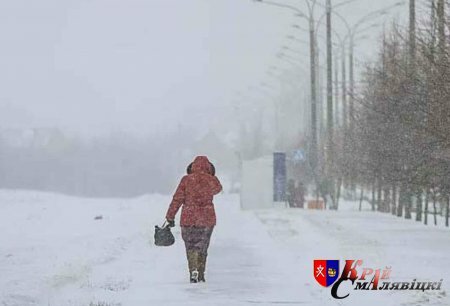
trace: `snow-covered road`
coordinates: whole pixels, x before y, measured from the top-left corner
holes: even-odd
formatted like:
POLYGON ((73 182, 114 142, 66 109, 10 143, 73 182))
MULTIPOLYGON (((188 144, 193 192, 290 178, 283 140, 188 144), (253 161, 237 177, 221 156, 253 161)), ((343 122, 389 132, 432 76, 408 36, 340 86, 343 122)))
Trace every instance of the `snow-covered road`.
POLYGON ((179 227, 174 228, 177 244, 168 248, 154 247, 153 242, 153 225, 161 223, 170 197, 155 195, 131 199, 84 199, 44 193, 17 191, 0 191, 0 305, 11 306, 43 305, 47 306, 86 305, 104 306, 177 305, 440 305, 449 305, 450 286, 446 279, 449 273, 450 233, 449 229, 429 227, 382 214, 347 210, 326 212, 282 209, 243 212, 239 210, 239 200, 237 196, 220 195, 216 201, 218 224, 213 234, 208 260, 207 284, 189 284, 184 250, 179 227), (443 290, 434 292, 354 292, 347 299, 338 301, 331 297, 329 288, 321 288, 312 277, 312 261, 317 258, 340 259, 363 259, 367 266, 379 267, 392 266, 392 278, 435 280, 444 279, 443 290), (102 219, 94 220, 101 215, 102 219))

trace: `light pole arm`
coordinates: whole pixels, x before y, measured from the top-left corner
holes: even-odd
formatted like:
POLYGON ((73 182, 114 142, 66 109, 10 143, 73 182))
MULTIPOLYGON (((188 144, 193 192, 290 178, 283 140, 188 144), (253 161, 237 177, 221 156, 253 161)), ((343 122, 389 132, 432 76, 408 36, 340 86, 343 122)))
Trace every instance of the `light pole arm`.
MULTIPOLYGON (((405 4, 403 3, 405 2, 401 1, 389 6, 370 12, 361 18, 352 26, 351 27, 345 17, 343 17, 340 13, 335 10, 332 11, 332 15, 333 14, 341 20, 345 26, 348 32, 348 33, 344 40, 348 39, 347 36, 352 36, 353 35, 354 35, 358 27, 367 21, 369 21, 373 18, 378 16, 376 15, 381 15, 385 12, 400 5, 405 4)), ((334 7, 335 8, 341 4, 343 5, 351 2, 354 0, 347 0, 349 1, 345 1, 334 7)), ((321 24, 319 20, 317 27, 321 24)), ((326 15, 322 15, 321 20, 322 18, 326 15)))
MULTIPOLYGON (((336 10, 337 8, 351 3, 357 1, 355 0, 348 0, 339 3, 333 6, 333 10, 331 12, 332 14, 337 15, 337 12, 335 12, 335 8, 336 10)), ((325 13, 321 15, 316 24, 316 26, 315 31, 318 32, 318 29, 323 20, 323 19, 326 15, 326 13, 325 13)), ((337 16, 340 17, 342 19, 345 24, 347 28, 351 28, 350 27, 347 21, 341 16, 337 16)), ((323 7, 325 6, 321 5, 319 5, 323 7)))
POLYGON ((271 1, 263 0, 254 0, 255 2, 259 2, 263 4, 275 6, 283 8, 289 9, 296 12, 298 15, 299 16, 306 19, 307 20, 309 20, 309 17, 301 10, 294 6, 286 4, 271 1))
POLYGON ((402 1, 400 1, 390 6, 385 7, 378 10, 376 10, 364 16, 357 21, 354 25, 352 29, 353 34, 359 26, 372 18, 384 15, 387 11, 394 8, 404 4, 406 2, 402 1))

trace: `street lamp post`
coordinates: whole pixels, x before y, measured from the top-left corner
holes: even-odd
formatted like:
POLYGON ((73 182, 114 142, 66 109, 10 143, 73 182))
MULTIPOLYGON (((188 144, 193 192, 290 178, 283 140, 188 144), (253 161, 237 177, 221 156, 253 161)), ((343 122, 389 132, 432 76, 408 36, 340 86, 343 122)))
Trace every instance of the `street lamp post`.
POLYGON ((339 65, 338 58, 337 54, 335 54, 334 59, 335 66, 334 71, 334 98, 335 102, 334 113, 334 125, 339 128, 340 122, 340 109, 339 96, 340 90, 339 81, 339 65))
POLYGON ((371 12, 359 19, 352 27, 345 18, 334 9, 333 14, 339 18, 344 24, 347 29, 347 34, 346 36, 349 40, 349 88, 349 114, 348 112, 349 129, 353 132, 354 126, 354 98, 355 94, 354 87, 355 89, 354 70, 354 58, 355 40, 355 36, 358 31, 358 28, 365 23, 372 20, 377 17, 385 15, 391 9, 399 6, 404 4, 404 1, 399 1, 390 6, 379 9, 371 12))
POLYGON ((308 10, 308 15, 296 7, 290 5, 264 0, 254 0, 269 5, 277 6, 282 8, 289 9, 296 12, 298 16, 304 18, 308 21, 309 27, 310 60, 310 84, 311 106, 311 133, 310 156, 310 161, 314 176, 316 176, 317 158, 317 112, 316 108, 317 104, 316 77, 316 51, 315 30, 314 9, 316 4, 316 0, 305 0, 308 10))
MULTIPOLYGON (((339 57, 341 61, 341 67, 339 67, 338 61, 334 60, 334 88, 335 88, 333 92, 334 96, 334 104, 333 108, 334 112, 334 126, 340 125, 344 121, 338 113, 342 112, 339 106, 339 93, 342 93, 341 102, 345 105, 346 96, 347 92, 346 87, 346 48, 345 43, 346 39, 344 40, 341 38, 338 32, 332 29, 332 33, 338 38, 339 43, 331 43, 340 50, 341 54, 339 57), (339 83, 339 69, 341 69, 342 87, 340 89, 339 83)), ((305 44, 306 42, 302 40, 298 39, 292 35, 288 35, 287 38, 297 43, 305 44)), ((297 53, 301 53, 294 50, 287 46, 283 46, 283 50, 288 50, 297 53)), ((337 53, 333 56, 336 59, 338 58, 337 53)), ((295 28, 301 28, 300 26, 294 25, 295 28)), ((320 37, 317 32, 317 27, 316 30, 316 36, 320 37)), ((316 61, 316 67, 319 66, 316 61)), ((328 55, 324 54, 324 58, 328 55)))
POLYGON ((341 70, 342 77, 341 75, 342 81, 342 125, 344 129, 345 130, 347 122, 347 94, 346 73, 346 51, 345 44, 342 49, 342 55, 341 70))
POLYGON ((326 30, 327 60, 327 156, 326 154, 328 170, 331 171, 332 167, 333 147, 333 92, 332 83, 333 79, 332 74, 333 67, 332 66, 332 48, 331 25, 331 0, 327 0, 326 5, 326 30))
MULTIPOLYGON (((355 89, 354 66, 355 35, 358 33, 358 28, 365 23, 377 17, 385 15, 391 9, 404 4, 404 1, 400 1, 390 6, 377 10, 373 11, 359 19, 352 27, 345 18, 337 12, 333 11, 334 15, 338 17, 343 22, 347 29, 347 34, 343 42, 344 44, 346 39, 349 39, 349 87, 349 108, 347 113, 347 100, 346 95, 344 101, 344 135, 345 133, 344 141, 347 143, 347 137, 353 135, 354 129, 355 105, 355 89)), ((350 181, 352 189, 354 190, 354 172, 351 166, 350 168, 350 181)), ((347 156, 347 144, 344 145, 344 155, 347 156)))

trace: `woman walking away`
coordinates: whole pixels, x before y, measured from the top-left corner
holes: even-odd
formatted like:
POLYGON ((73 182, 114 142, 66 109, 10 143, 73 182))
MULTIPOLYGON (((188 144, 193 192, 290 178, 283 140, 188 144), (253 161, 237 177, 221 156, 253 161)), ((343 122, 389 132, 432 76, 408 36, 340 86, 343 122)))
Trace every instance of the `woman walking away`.
POLYGON ((191 283, 205 282, 205 269, 208 247, 213 229, 216 224, 216 217, 213 202, 212 202, 214 195, 218 194, 222 189, 221 183, 215 175, 215 169, 206 156, 198 156, 188 168, 188 174, 183 177, 177 188, 167 212, 166 217, 167 222, 172 228, 175 224, 174 220, 176 214, 182 205, 182 210, 180 224, 182 237, 185 243, 187 257, 191 283))

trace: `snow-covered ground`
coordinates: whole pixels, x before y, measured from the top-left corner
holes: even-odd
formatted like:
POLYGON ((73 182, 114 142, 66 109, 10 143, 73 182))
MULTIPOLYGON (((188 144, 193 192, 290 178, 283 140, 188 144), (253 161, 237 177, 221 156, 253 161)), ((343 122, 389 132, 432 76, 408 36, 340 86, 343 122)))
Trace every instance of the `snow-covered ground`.
POLYGON ((341 211, 312 211, 280 208, 256 211, 240 211, 238 196, 220 195, 216 200, 218 223, 213 234, 208 260, 207 284, 189 284, 184 249, 178 226, 174 230, 177 241, 173 247, 163 248, 153 246, 153 225, 162 223, 170 197, 159 195, 146 196, 133 199, 85 199, 45 193, 18 191, 0 191, 0 306, 22 306, 41 305, 45 306, 188 305, 431 305, 450 305, 450 281, 447 277, 450 271, 450 230, 441 227, 427 226, 386 214, 353 211, 353 203, 341 203, 341 211), (336 300, 331 297, 329 288, 321 288, 313 278, 313 259, 364 259, 364 266, 376 268, 392 267, 392 278, 406 281, 414 279, 436 281, 444 279, 441 291, 426 292, 418 291, 352 291, 348 299, 336 300))

